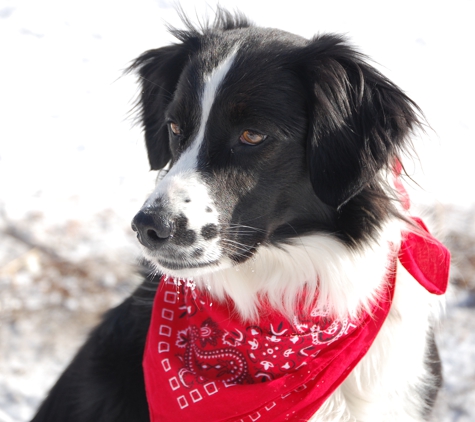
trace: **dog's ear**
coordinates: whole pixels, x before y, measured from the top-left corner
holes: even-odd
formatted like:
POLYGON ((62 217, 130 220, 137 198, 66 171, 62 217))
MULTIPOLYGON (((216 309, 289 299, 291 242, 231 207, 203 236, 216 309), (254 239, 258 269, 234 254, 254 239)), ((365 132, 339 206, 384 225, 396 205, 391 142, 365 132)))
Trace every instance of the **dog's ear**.
POLYGON ((324 202, 336 208, 341 207, 369 184, 380 169, 390 164, 408 144, 408 135, 415 127, 420 125, 419 119, 420 109, 398 87, 367 63, 366 58, 349 46, 341 36, 326 35, 312 39, 305 48, 301 63, 304 69, 304 82, 310 95, 309 102, 309 130, 307 144, 307 157, 311 180, 316 195, 324 202))
POLYGON ((144 128, 145 138, 149 161, 152 170, 160 170, 170 161, 171 157, 167 124, 165 120, 165 111, 172 99, 181 73, 190 53, 189 48, 182 43, 148 51, 137 58, 130 67, 128 71, 138 71, 141 85, 141 92, 138 104, 142 123, 144 128))

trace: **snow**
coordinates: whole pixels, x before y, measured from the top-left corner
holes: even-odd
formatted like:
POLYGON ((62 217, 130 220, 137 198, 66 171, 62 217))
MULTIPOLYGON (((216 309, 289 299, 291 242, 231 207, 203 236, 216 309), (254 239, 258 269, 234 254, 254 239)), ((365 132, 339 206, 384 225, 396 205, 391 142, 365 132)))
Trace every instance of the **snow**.
MULTIPOLYGON (((173 41, 163 23, 181 26, 172 0, 137 0, 133 1, 85 0, 78 2, 55 0, 0 0, 0 230, 2 239, 0 255, 0 422, 26 421, 102 312, 120 301, 138 283, 131 270, 139 251, 128 224, 153 186, 154 174, 148 172, 141 131, 134 123, 130 113, 137 91, 134 77, 122 75, 132 59, 144 51, 173 41)), ((268 6, 269 2, 220 0, 221 7, 240 10, 260 25, 277 27, 309 37, 322 32, 346 33, 353 43, 377 62, 377 66, 408 93, 423 109, 431 127, 415 141, 422 168, 417 160, 409 167, 414 178, 424 189, 412 183, 411 198, 421 204, 433 226, 445 237, 455 257, 452 286, 445 320, 438 334, 445 370, 445 385, 434 421, 475 421, 475 367, 475 299, 475 203, 470 184, 474 179, 472 160, 475 132, 473 123, 475 90, 472 67, 475 3, 469 0, 446 2, 403 0, 393 3, 366 0, 330 2, 300 0, 268 6)), ((217 2, 184 0, 180 4, 192 18, 212 15, 217 2)))

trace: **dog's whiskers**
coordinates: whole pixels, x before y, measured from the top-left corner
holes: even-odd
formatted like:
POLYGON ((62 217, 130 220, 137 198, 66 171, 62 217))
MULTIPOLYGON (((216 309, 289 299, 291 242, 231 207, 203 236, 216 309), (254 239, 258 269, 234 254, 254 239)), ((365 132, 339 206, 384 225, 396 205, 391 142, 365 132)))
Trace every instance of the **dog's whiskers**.
POLYGON ((246 254, 250 252, 251 247, 240 242, 235 241, 228 239, 222 239, 221 242, 222 246, 224 246, 227 251, 234 251, 242 254, 246 254))

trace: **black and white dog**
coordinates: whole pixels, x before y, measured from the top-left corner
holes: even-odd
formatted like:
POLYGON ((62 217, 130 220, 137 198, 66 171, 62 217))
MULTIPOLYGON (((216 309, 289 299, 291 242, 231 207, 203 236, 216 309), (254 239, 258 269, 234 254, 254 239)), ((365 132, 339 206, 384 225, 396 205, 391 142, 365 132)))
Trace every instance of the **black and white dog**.
MULTIPOLYGON (((187 30, 172 30, 179 43, 143 53, 131 67, 140 74, 142 89, 140 107, 151 169, 164 170, 157 186, 131 224, 154 271, 135 292, 118 307, 108 312, 54 387, 33 420, 37 422, 150 421, 142 364, 152 310, 152 301, 163 274, 175 280, 192 280, 197 291, 205 291, 217 303, 227 303, 230 317, 256 325, 262 317, 262 302, 291 321, 304 293, 318 292, 305 299, 312 307, 340 320, 356 318, 363 312, 371 313, 387 280, 390 263, 410 226, 399 192, 394 186, 394 168, 410 146, 410 136, 420 125, 418 107, 400 89, 368 64, 367 60, 338 35, 322 35, 309 40, 282 31, 252 26, 244 17, 219 10, 214 23, 197 28, 185 20, 187 30)), ((432 331, 441 300, 418 284, 399 262, 391 307, 372 345, 352 371, 313 413, 311 421, 421 421, 427 418, 440 385, 440 367, 432 331)))

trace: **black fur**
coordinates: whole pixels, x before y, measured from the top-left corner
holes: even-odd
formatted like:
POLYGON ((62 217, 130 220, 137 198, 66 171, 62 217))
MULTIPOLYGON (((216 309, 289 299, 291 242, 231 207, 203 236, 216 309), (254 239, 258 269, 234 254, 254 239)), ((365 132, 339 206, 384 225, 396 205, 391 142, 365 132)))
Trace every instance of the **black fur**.
POLYGON ((311 101, 310 121, 313 122, 309 135, 307 155, 313 186, 317 195, 325 202, 335 207, 340 208, 365 188, 371 188, 370 183, 380 169, 388 163, 388 157, 396 157, 400 151, 406 150, 409 132, 420 125, 417 113, 420 109, 401 90, 376 70, 365 62, 366 58, 348 45, 342 37, 331 35, 324 35, 314 39, 304 49, 302 62, 306 73, 305 77, 308 87, 308 91, 315 96, 311 101))
POLYGON ((148 407, 145 394, 145 388, 142 367, 142 357, 151 314, 152 301, 160 278, 156 277, 144 277, 144 282, 133 294, 120 305, 106 313, 101 324, 92 331, 87 340, 50 392, 31 422, 143 422, 149 421, 148 407))

